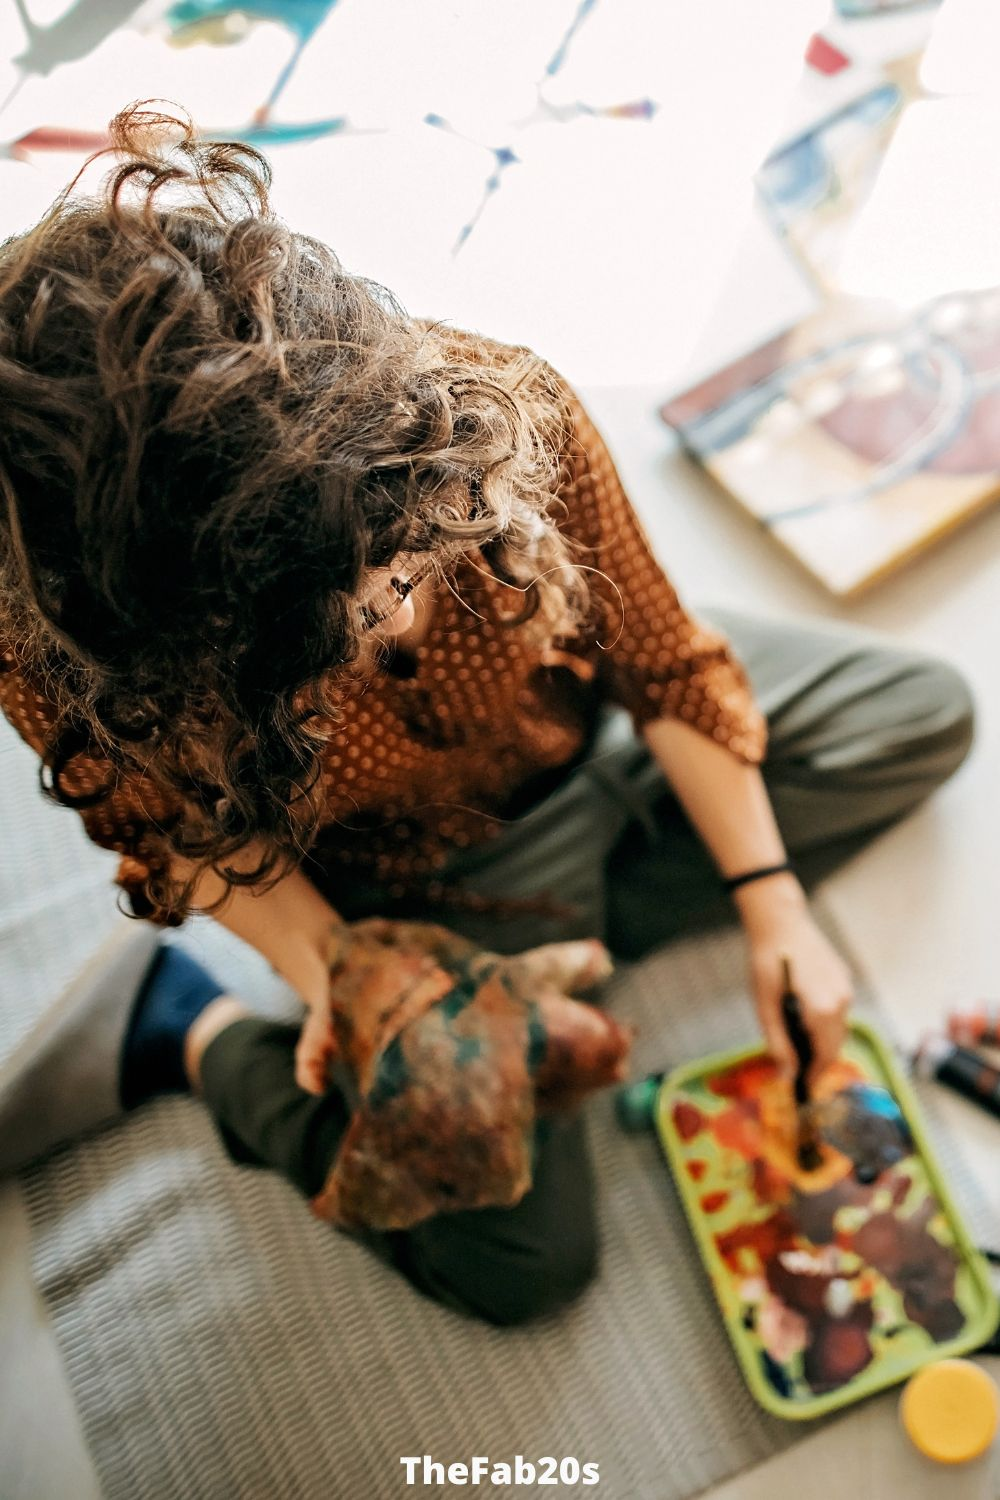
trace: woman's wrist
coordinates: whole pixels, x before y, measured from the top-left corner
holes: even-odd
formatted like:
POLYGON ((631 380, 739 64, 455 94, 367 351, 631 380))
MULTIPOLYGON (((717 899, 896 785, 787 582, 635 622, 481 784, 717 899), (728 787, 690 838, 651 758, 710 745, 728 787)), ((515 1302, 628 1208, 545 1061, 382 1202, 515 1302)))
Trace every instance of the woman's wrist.
POLYGON ((808 909, 807 897, 794 871, 786 870, 738 887, 731 895, 744 928, 751 934, 773 926, 777 922, 800 914, 808 909))
POLYGON ((743 870, 737 874, 723 877, 723 886, 727 893, 732 895, 739 889, 751 884, 759 882, 793 870, 790 860, 784 857, 776 857, 772 862, 764 865, 756 865, 743 870))
POLYGON ((282 978, 296 990, 308 1008, 326 1007, 329 997, 329 970, 330 937, 338 921, 331 915, 331 921, 320 931, 314 928, 299 931, 283 949, 279 969, 282 978))

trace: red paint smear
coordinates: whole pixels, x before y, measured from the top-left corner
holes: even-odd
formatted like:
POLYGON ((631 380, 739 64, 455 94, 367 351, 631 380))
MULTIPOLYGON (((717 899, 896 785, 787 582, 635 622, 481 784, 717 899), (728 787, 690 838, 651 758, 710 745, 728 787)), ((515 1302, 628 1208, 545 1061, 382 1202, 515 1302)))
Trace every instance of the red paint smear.
POLYGON ((788 1198, 789 1186, 786 1178, 774 1165, 763 1158, 757 1156, 751 1163, 752 1188, 756 1197, 761 1203, 772 1203, 788 1198))
POLYGON ((722 1146, 734 1150, 748 1161, 758 1157, 761 1145, 759 1124, 755 1110, 750 1110, 744 1105, 738 1104, 711 1117, 708 1123, 714 1136, 722 1146))
POLYGON ((775 1065, 770 1058, 755 1057, 707 1080, 708 1087, 715 1094, 725 1098, 756 1100, 764 1084, 772 1080, 776 1073, 775 1065))
POLYGON ((50 150, 62 152, 87 152, 100 149, 109 144, 109 139, 105 132, 98 133, 69 128, 51 127, 42 126, 33 129, 14 142, 14 146, 23 150, 50 150))
POLYGON ((673 1122, 682 1140, 689 1141, 704 1128, 705 1118, 697 1108, 684 1100, 680 1100, 673 1106, 673 1122))
POLYGON ((812 36, 807 46, 805 57, 806 63, 817 71, 827 76, 832 76, 850 65, 850 58, 817 32, 812 36))
POLYGON ((729 1193, 725 1191, 713 1191, 701 1197, 701 1206, 706 1214, 711 1214, 719 1211, 729 1201, 729 1193))
POLYGON ((744 1249, 750 1249, 758 1255, 763 1264, 776 1257, 781 1251, 794 1247, 797 1232, 795 1222, 786 1210, 777 1211, 762 1222, 740 1225, 716 1236, 716 1244, 720 1254, 733 1271, 739 1271, 739 1252, 744 1249))
POLYGON ((708 1163, 700 1159, 692 1159, 686 1163, 688 1173, 692 1179, 697 1182, 703 1179, 708 1169, 708 1163))

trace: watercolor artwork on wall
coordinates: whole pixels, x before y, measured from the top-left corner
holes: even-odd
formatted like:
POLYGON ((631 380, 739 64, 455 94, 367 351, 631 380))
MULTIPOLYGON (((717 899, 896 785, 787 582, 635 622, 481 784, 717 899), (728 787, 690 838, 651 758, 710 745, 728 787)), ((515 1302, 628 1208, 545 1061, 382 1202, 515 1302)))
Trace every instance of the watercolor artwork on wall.
POLYGON ((822 1074, 808 1108, 820 1150, 819 1163, 805 1170, 798 1160, 795 1103, 788 1083, 761 1051, 686 1066, 666 1080, 659 1101, 659 1132, 738 1357, 757 1399, 778 1415, 798 1419, 816 1416, 903 1379, 931 1359, 970 1350, 991 1336, 998 1310, 984 1262, 973 1249, 931 1155, 913 1100, 874 1031, 855 1023, 840 1060, 822 1074))
POLYGON ((919 82, 920 53, 887 65, 879 82, 773 152, 757 172, 755 181, 759 196, 777 230, 820 285, 835 291, 840 257, 851 228, 872 191, 905 108, 922 93, 919 82))
POLYGON ((887 15, 898 12, 935 8, 941 0, 835 0, 836 11, 846 19, 855 19, 887 15))
MULTIPOLYGON (((113 0, 73 0, 57 19, 36 20, 29 0, 14 0, 25 33, 25 44, 14 58, 15 81, 0 103, 0 117, 28 82, 47 76, 60 66, 90 57, 112 38, 129 38, 136 49, 132 65, 158 84, 167 99, 177 97, 193 102, 203 135, 211 139, 240 139, 264 151, 308 145, 331 137, 390 132, 394 114, 357 121, 350 113, 332 108, 284 113, 304 65, 309 62, 313 82, 306 94, 316 100, 315 77, 342 64, 344 47, 337 25, 339 0, 113 0), (229 113, 225 120, 213 120, 219 108, 229 113)), ((526 117, 508 124, 509 140, 497 145, 468 141, 482 152, 486 165, 480 202, 468 205, 468 216, 457 232, 452 253, 457 254, 478 223, 487 202, 501 189, 506 171, 520 163, 516 142, 527 127, 538 124, 571 125, 576 121, 649 122, 657 113, 658 103, 650 97, 627 97, 594 104, 583 98, 554 104, 546 91, 566 63, 574 43, 599 0, 577 0, 566 9, 566 25, 547 55, 533 52, 531 37, 524 42, 524 74, 534 87, 534 107, 526 117)), ((30 163, 50 152, 85 155, 108 145, 104 119, 69 125, 57 118, 41 119, 7 137, 0 122, 0 157, 30 163)), ((443 114, 428 109, 421 122, 444 135, 468 139, 443 114)), ((357 33, 348 31, 346 45, 358 47, 357 33)), ((368 62, 363 52, 355 60, 359 72, 368 62)))

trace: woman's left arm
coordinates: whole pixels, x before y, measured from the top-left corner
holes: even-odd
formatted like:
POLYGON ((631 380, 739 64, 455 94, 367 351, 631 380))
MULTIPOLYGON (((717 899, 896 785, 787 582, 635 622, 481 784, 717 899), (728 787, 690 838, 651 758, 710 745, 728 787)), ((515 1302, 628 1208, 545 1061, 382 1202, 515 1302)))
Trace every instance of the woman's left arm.
MULTIPOLYGON (((724 878, 785 861, 785 852, 759 768, 766 751, 767 729, 745 673, 723 636, 689 614, 661 567, 628 498, 605 443, 572 388, 554 372, 572 415, 572 436, 566 454, 567 474, 560 496, 566 508, 566 531, 590 551, 583 558, 594 569, 588 576, 602 622, 593 660, 605 697, 629 709, 724 878)), ((793 875, 785 874, 741 887, 734 896, 749 942, 753 990, 768 1044, 779 1064, 791 1065, 791 1048, 780 1019, 781 958, 787 954, 815 1047, 816 1069, 833 1060, 840 1048, 851 985, 848 969, 812 920, 803 891, 793 875)))
MULTIPOLYGON (((785 871, 738 888, 733 895, 747 938, 754 996, 768 1047, 779 1065, 792 1070, 795 1058, 781 1020, 782 956, 788 957, 815 1051, 814 1073, 835 1059, 842 1044, 853 985, 847 967, 812 918, 803 889, 793 874, 785 871)), ((786 854, 760 771, 680 720, 660 718, 643 726, 648 743, 684 809, 716 863, 723 879, 785 862, 786 854)))

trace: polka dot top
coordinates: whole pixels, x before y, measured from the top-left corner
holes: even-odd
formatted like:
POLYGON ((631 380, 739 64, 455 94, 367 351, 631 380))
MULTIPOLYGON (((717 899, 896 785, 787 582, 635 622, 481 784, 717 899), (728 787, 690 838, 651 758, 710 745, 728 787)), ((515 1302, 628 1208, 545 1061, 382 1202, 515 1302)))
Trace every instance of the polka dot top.
MULTIPOLYGON (((562 382, 572 417, 572 431, 561 467, 562 528, 579 546, 579 560, 597 571, 587 577, 597 609, 589 630, 555 649, 540 635, 540 623, 503 624, 521 611, 522 597, 492 577, 476 553, 458 563, 452 589, 438 588, 426 636, 402 670, 381 669, 345 690, 343 712, 322 755, 323 825, 312 856, 334 901, 338 884, 364 879, 396 900, 418 891, 427 901, 446 899, 446 866, 455 853, 489 840, 582 750, 603 702, 623 705, 639 727, 662 716, 677 717, 753 765, 764 757, 766 726, 723 636, 704 627, 685 610, 650 548, 602 439, 573 391, 562 382)), ((170 796, 137 772, 115 772, 107 760, 80 754, 62 777, 68 791, 99 796, 80 812, 90 838, 121 855, 118 879, 137 915, 151 914, 143 883, 169 859, 156 830, 179 811, 170 796)), ((43 755, 55 712, 38 684, 29 681, 8 645, 0 678, 0 707, 24 739, 43 755)))

